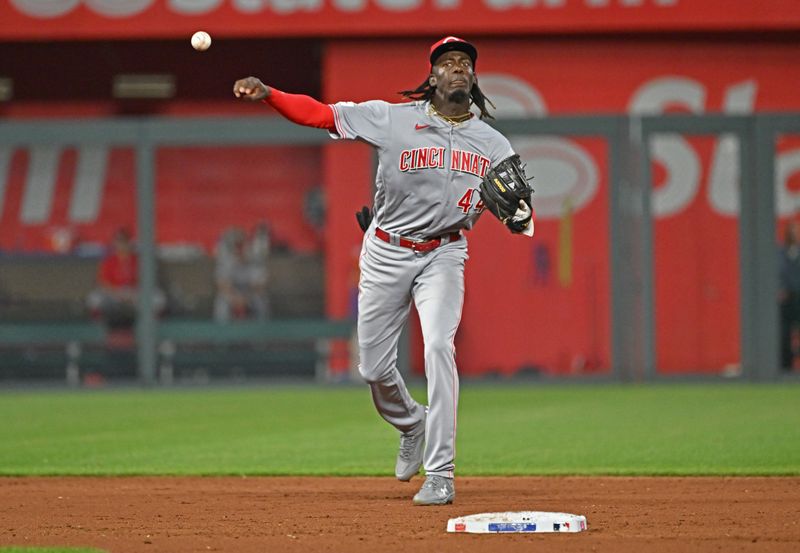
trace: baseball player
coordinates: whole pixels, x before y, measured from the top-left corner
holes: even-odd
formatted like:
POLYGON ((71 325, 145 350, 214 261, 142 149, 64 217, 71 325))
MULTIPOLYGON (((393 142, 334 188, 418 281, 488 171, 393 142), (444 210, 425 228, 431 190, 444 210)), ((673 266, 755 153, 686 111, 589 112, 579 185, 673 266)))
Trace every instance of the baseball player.
MULTIPOLYGON (((514 154, 507 138, 481 120, 490 116, 475 74, 476 48, 464 39, 450 36, 435 43, 430 50, 431 72, 419 88, 400 93, 412 101, 395 104, 382 101, 321 103, 309 97, 282 92, 251 76, 234 82, 235 97, 268 103, 286 118, 299 124, 325 129, 336 139, 359 139, 375 147, 379 155, 373 217, 358 217, 366 228, 361 250, 357 329, 360 355, 359 372, 369 385, 378 414, 401 432, 395 477, 408 482, 424 464, 426 479, 413 499, 414 505, 442 505, 452 503, 455 497, 454 480, 457 406, 459 382, 455 360, 454 338, 461 318, 464 293, 464 268, 468 255, 464 229, 471 229, 485 207, 477 187, 489 167, 514 154), (428 385, 427 407, 413 400, 396 366, 398 338, 409 314, 412 299, 417 308, 424 338, 425 369, 428 385), (469 110, 473 103, 480 113, 480 119, 469 110)), ((530 206, 523 203, 507 224, 514 233, 534 234, 530 206)))

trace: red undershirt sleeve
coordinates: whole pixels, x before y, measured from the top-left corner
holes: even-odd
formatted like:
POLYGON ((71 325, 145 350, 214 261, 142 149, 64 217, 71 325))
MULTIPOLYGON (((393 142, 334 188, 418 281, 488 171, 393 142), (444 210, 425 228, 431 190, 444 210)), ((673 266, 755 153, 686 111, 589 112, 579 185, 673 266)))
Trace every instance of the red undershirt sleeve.
POLYGON ((285 93, 272 87, 270 95, 262 101, 272 106, 284 117, 293 122, 301 125, 324 129, 335 133, 334 113, 331 106, 320 102, 306 95, 285 93))

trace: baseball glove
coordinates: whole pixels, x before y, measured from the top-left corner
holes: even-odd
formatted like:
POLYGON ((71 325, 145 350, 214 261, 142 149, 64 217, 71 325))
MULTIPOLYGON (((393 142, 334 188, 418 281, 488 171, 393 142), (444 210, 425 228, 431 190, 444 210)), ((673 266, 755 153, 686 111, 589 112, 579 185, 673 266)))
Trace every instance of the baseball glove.
POLYGON ((532 178, 526 176, 519 155, 515 154, 503 160, 490 168, 482 179, 480 186, 480 194, 485 205, 493 215, 509 228, 513 233, 522 233, 530 224, 532 213, 532 203, 531 198, 533 190, 529 182, 532 178), (521 209, 521 200, 528 209, 521 209))

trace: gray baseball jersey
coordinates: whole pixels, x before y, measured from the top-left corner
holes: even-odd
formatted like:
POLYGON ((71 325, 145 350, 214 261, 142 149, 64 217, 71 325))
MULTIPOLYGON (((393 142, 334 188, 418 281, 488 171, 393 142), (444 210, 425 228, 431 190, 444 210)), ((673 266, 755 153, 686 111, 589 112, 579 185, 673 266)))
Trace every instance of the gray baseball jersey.
POLYGON ((499 132, 475 117, 463 123, 453 124, 436 115, 425 100, 395 105, 380 100, 361 103, 339 103, 332 105, 338 138, 363 140, 377 148, 378 162, 373 222, 365 234, 360 261, 358 334, 361 374, 370 385, 374 403, 381 416, 403 433, 415 431, 426 419, 426 442, 423 464, 427 474, 452 477, 454 469, 458 385, 454 341, 462 310, 464 290, 464 265, 468 256, 466 238, 449 241, 435 249, 422 253, 383 241, 374 235, 377 227, 394 236, 425 240, 471 228, 483 210, 478 190, 480 179, 490 166, 513 154, 510 144, 499 132), (412 298, 419 314, 424 341, 426 375, 428 382, 428 408, 418 404, 410 395, 396 366, 398 338, 407 319, 412 298))
POLYGON ((461 124, 453 125, 430 113, 429 103, 423 101, 400 104, 393 104, 376 100, 358 104, 340 103, 333 105, 337 134, 342 138, 362 140, 378 148, 379 163, 376 178, 375 215, 377 225, 386 231, 414 238, 424 239, 463 229, 470 229, 482 211, 477 186, 489 166, 513 154, 509 141, 497 131, 479 119, 473 118, 461 124))

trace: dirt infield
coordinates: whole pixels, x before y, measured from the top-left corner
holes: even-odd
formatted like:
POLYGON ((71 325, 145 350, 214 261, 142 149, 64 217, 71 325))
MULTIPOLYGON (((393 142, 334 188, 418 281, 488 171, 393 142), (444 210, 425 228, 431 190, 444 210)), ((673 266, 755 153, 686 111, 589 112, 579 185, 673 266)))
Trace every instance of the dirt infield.
POLYGON ((433 552, 514 551, 601 552, 800 552, 800 478, 707 478, 550 477, 458 478, 456 504, 444 507, 413 507, 410 499, 422 481, 417 479, 406 485, 389 478, 344 478, 210 477, 18 478, 0 478, 0 545, 92 546, 116 553, 139 552, 331 552, 418 551, 433 552), (481 512, 515 510, 560 511, 586 515, 590 530, 579 534, 499 535, 458 535, 445 533, 447 518, 481 512))

